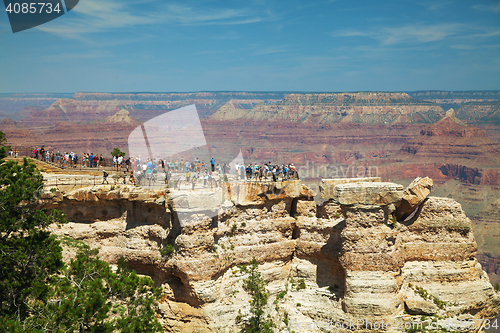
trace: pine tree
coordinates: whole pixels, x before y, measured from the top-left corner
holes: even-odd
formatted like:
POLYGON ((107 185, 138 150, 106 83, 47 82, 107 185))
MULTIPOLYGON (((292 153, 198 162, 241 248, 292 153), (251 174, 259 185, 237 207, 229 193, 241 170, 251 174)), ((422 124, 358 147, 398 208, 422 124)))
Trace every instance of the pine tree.
POLYGON ((33 209, 35 197, 42 189, 42 176, 33 164, 24 159, 22 164, 12 161, 0 161, 0 318, 6 317, 23 318, 29 315, 29 310, 26 299, 35 299, 46 301, 50 289, 48 285, 51 276, 57 273, 63 268, 62 255, 62 250, 56 238, 45 227, 54 222, 64 222, 63 214, 57 211, 47 214, 40 210, 33 209))
POLYGON ((249 266, 245 269, 248 273, 248 277, 243 280, 243 287, 245 291, 249 293, 252 297, 250 312, 251 316, 248 323, 242 332, 251 333, 269 333, 274 331, 272 329, 273 325, 272 320, 266 319, 264 317, 264 310, 267 304, 268 296, 265 287, 268 283, 262 279, 261 274, 258 270, 258 263, 254 257, 249 266))
POLYGON ((33 313, 24 323, 24 328, 33 331, 42 330, 68 332, 128 332, 132 333, 147 332, 161 332, 162 328, 156 317, 155 304, 160 296, 160 288, 154 288, 152 280, 148 277, 140 277, 133 271, 127 269, 125 261, 121 258, 118 263, 118 270, 114 273, 109 264, 99 259, 97 249, 92 249, 82 244, 75 257, 64 271, 62 276, 54 276, 51 284, 53 288, 49 302, 43 303, 33 303, 33 313))
POLYGON ((5 135, 4 133, 0 131, 0 160, 6 157, 7 155, 7 147, 3 145, 7 140, 6 141, 5 135))
MULTIPOLYGON (((154 288, 151 279, 147 277, 140 277, 128 270, 123 259, 119 260, 117 272, 113 272, 109 264, 99 259, 97 255, 98 250, 90 248, 84 244, 71 240, 79 249, 76 256, 67 268, 62 259, 62 250, 60 241, 48 231, 48 226, 53 223, 65 223, 64 213, 54 210, 50 213, 36 209, 36 200, 43 188, 43 177, 34 164, 30 163, 25 158, 22 164, 12 161, 6 161, 0 158, 0 332, 161 332, 162 328, 156 317, 155 305, 160 296, 160 288, 154 288)), ((4 140, 4 135, 0 131, 0 145, 4 140)))

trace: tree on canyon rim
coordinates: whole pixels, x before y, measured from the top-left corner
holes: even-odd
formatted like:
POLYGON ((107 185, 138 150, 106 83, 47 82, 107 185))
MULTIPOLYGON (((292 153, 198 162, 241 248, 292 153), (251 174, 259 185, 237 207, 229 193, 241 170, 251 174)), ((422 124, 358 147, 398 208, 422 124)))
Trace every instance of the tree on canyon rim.
POLYGON ((0 325, 2 332, 73 332, 77 331, 84 332, 156 332, 161 331, 161 326, 155 317, 154 306, 160 295, 159 289, 153 287, 151 279, 140 277, 126 269, 124 261, 120 260, 117 271, 113 272, 108 264, 97 257, 97 250, 92 250, 84 244, 78 244, 78 251, 75 259, 67 266, 63 263, 61 243, 47 228, 51 223, 66 223, 64 213, 54 210, 49 213, 34 208, 37 200, 43 188, 43 177, 35 165, 26 159, 20 164, 16 161, 5 161, 4 133, 0 132, 0 181, 0 325))
POLYGON ((243 289, 249 293, 252 297, 250 308, 250 313, 251 315, 248 321, 241 331, 243 333, 272 333, 274 325, 271 319, 266 319, 264 316, 265 311, 264 310, 268 301, 268 294, 265 288, 267 282, 262 277, 258 269, 259 265, 254 256, 248 267, 242 265, 240 268, 243 272, 248 273, 248 277, 243 280, 243 289))
POLYGON ((6 157, 7 155, 7 146, 6 148, 3 144, 7 141, 4 133, 0 131, 0 160, 6 157))
POLYGON ((111 151, 111 155, 114 157, 118 157, 120 156, 124 157, 126 154, 126 153, 122 151, 118 148, 114 148, 112 152, 111 151))

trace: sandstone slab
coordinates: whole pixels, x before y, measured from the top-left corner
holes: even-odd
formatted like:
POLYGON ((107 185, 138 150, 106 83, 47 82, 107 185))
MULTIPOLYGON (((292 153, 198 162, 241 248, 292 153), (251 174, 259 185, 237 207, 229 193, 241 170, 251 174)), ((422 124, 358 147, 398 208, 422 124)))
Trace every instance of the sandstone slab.
POLYGON ((380 206, 392 204, 398 202, 402 199, 403 191, 402 185, 386 182, 362 182, 358 183, 351 183, 336 185, 334 189, 333 200, 342 205, 378 205, 380 206))
POLYGON ((366 182, 381 182, 381 177, 362 177, 360 178, 340 178, 326 179, 322 179, 320 187, 320 197, 323 199, 328 199, 333 198, 335 192, 334 191, 335 186, 341 184, 353 183, 366 182))
POLYGON ((415 209, 428 197, 432 189, 433 185, 433 181, 429 177, 421 178, 419 177, 414 180, 411 183, 403 192, 402 200, 398 204, 396 211, 396 216, 398 220, 403 220, 410 216, 415 209))
POLYGON ((408 313, 414 315, 432 315, 436 314, 438 310, 436 306, 432 303, 430 301, 420 300, 412 298, 410 299, 405 300, 405 306, 407 310, 408 313))
POLYGON ((298 200, 296 210, 297 208, 297 213, 298 215, 315 217, 316 215, 316 204, 314 201, 310 201, 298 200))

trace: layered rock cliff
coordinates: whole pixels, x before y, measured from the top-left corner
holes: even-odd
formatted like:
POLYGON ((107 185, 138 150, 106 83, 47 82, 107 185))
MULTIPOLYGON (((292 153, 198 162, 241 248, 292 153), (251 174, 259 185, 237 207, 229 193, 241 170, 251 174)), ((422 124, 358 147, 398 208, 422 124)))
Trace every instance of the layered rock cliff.
POLYGON ((232 120, 236 119, 247 120, 259 120, 287 122, 306 122, 327 124, 332 123, 353 123, 391 125, 400 124, 431 123, 438 120, 443 110, 438 106, 430 102, 415 100, 405 93, 383 93, 377 92, 367 93, 334 93, 312 94, 289 94, 280 102, 269 104, 260 104, 249 110, 230 108, 221 108, 210 118, 214 120, 232 120))
POLYGON ((500 145, 487 137, 485 132, 481 129, 464 123, 455 117, 455 113, 453 109, 447 111, 446 116, 437 122, 422 129, 419 137, 407 141, 401 150, 420 159, 436 159, 452 161, 457 161, 467 166, 500 167, 500 145))
POLYGON ((396 162, 397 164, 381 166, 380 170, 383 177, 394 178, 398 173, 395 168, 401 168, 402 164, 407 165, 401 173, 405 176, 398 175, 398 179, 415 177, 420 174, 432 175, 435 180, 442 182, 451 179, 460 179, 463 183, 489 185, 500 185, 500 145, 486 135, 485 131, 477 127, 469 125, 456 118, 454 110, 450 109, 442 119, 433 124, 424 126, 421 130, 419 136, 408 139, 401 149, 399 153, 392 156, 386 161, 390 164, 396 162))
POLYGON ((101 248, 101 256, 112 263, 122 256, 140 273, 149 275, 163 290, 164 296, 159 306, 159 314, 167 332, 218 332, 235 331, 249 316, 249 296, 243 291, 242 282, 246 273, 237 267, 257 258, 270 295, 267 311, 279 329, 314 330, 314 324, 323 323, 325 331, 340 332, 350 330, 334 325, 357 322, 363 329, 381 331, 403 331, 397 326, 406 322, 427 324, 428 316, 436 315, 440 318, 477 319, 491 318, 500 311, 500 295, 494 291, 487 276, 475 258, 477 248, 470 222, 457 202, 448 198, 427 197, 433 182, 429 180, 417 180, 405 191, 401 185, 381 182, 375 178, 324 181, 322 187, 323 202, 319 205, 313 200, 315 194, 299 181, 276 183, 240 183, 226 184, 221 188, 197 191, 149 190, 123 185, 113 189, 108 185, 50 191, 51 185, 41 194, 40 207, 61 209, 66 212, 70 223, 53 229, 55 233, 77 239, 101 248), (173 197, 221 196, 225 198, 211 217, 188 205, 183 210, 189 214, 180 222, 173 197), (159 250, 167 244, 173 244, 176 250, 171 257, 162 258, 159 250), (389 329, 374 329, 366 324, 383 322, 394 327, 389 329))

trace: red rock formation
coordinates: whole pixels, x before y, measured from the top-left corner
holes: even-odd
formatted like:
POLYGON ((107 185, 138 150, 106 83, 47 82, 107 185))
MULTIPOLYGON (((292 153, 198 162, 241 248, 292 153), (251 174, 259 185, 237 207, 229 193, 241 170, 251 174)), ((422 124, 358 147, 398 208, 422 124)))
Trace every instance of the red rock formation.
POLYGON ((3 119, 0 124, 0 129, 5 135, 7 139, 7 144, 13 147, 19 147, 40 145, 40 139, 34 131, 30 129, 25 127, 21 124, 10 119, 3 119))
POLYGON ((408 140, 403 146, 398 154, 394 155, 389 162, 399 161, 399 167, 401 171, 397 171, 398 165, 380 165, 380 171, 387 177, 413 178, 421 175, 426 175, 435 179, 438 183, 451 179, 458 179, 465 183, 491 185, 500 184, 500 145, 486 136, 484 130, 466 124, 456 118, 453 109, 450 109, 444 118, 434 124, 424 127, 421 131, 419 136, 408 140))
POLYGON ((276 122, 320 123, 324 124, 335 123, 353 123, 390 125, 401 124, 431 123, 439 119, 443 110, 438 106, 430 102, 414 100, 408 95, 404 93, 325 93, 321 94, 289 94, 281 102, 272 104, 261 104, 249 110, 237 109, 233 107, 219 109, 211 118, 218 121, 239 119, 244 120, 264 120, 276 122))

